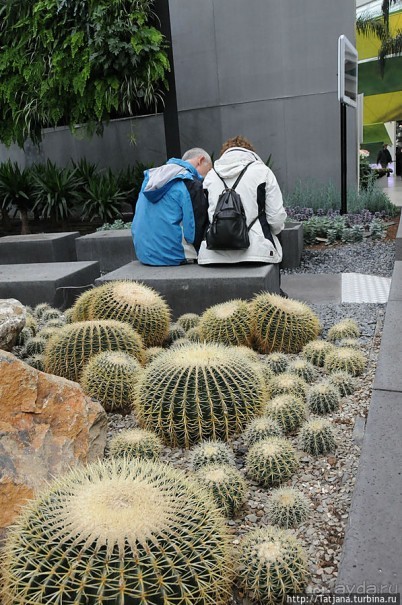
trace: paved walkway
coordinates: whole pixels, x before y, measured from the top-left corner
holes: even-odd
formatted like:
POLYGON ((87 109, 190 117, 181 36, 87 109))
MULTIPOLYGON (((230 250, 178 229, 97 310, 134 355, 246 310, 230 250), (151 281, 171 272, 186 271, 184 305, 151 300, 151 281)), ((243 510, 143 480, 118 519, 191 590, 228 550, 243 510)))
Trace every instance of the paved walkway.
POLYGON ((392 203, 398 207, 402 207, 402 178, 396 176, 393 174, 389 177, 383 177, 377 180, 376 184, 388 195, 392 203))

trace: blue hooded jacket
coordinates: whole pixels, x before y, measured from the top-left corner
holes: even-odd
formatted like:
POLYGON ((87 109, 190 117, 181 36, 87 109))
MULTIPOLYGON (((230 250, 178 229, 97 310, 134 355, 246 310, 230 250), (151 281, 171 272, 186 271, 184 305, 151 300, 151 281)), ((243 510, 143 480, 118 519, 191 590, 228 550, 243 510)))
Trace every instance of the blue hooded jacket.
POLYGON ((165 165, 144 171, 145 176, 138 199, 132 227, 133 240, 137 258, 144 264, 162 266, 180 265, 186 262, 186 257, 183 239, 188 243, 194 245, 197 251, 201 242, 208 219, 207 212, 207 201, 202 190, 202 178, 194 167, 189 163, 180 159, 172 158, 165 165))

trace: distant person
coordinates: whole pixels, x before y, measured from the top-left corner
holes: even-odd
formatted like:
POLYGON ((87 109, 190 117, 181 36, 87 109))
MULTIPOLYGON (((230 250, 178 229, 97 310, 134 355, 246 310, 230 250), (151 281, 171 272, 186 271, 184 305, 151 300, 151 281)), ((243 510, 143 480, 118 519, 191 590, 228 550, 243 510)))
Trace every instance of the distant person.
POLYGON ((210 224, 214 223, 214 217, 220 197, 224 189, 233 187, 238 182, 235 191, 239 194, 244 210, 249 239, 249 247, 242 249, 214 249, 208 248, 208 237, 202 242, 197 262, 202 265, 221 263, 257 262, 262 263, 280 263, 282 259, 282 249, 279 241, 276 236, 283 230, 286 217, 281 191, 274 175, 257 154, 249 141, 240 135, 226 141, 222 147, 220 157, 214 164, 214 168, 209 172, 204 181, 204 186, 208 194, 208 211, 210 224))
POLYGON ((382 148, 379 151, 377 157, 377 164, 380 164, 384 171, 388 168, 388 164, 392 162, 392 158, 390 153, 388 149, 388 144, 384 143, 382 148))
POLYGON ((398 145, 395 150, 395 170, 396 176, 398 176, 402 177, 402 151, 401 149, 398 145))
POLYGON ((183 155, 182 159, 172 158, 165 165, 144 171, 145 176, 138 199, 132 226, 133 240, 137 258, 143 264, 159 266, 175 266, 195 261, 208 221, 208 204, 201 182, 212 166, 211 158, 207 152, 200 148, 192 148, 183 155))

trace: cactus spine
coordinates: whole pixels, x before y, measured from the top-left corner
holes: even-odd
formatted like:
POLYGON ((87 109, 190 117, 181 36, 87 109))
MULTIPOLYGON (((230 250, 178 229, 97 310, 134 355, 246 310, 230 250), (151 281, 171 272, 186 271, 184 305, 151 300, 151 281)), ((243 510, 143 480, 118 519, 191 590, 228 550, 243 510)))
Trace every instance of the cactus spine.
POLYGON ((90 288, 78 297, 73 306, 68 311, 65 315, 67 318, 67 323, 73 322, 77 322, 86 321, 92 319, 91 307, 94 297, 96 290, 95 288, 90 288))
POLYGON ((249 345, 251 341, 251 312, 249 303, 245 301, 238 299, 215 305, 207 309, 202 315, 198 328, 203 341, 220 343, 229 346, 249 345))
POLYGON ((290 531, 274 527, 267 527, 250 531, 243 540, 241 547, 240 565, 241 569, 240 576, 241 585, 250 596, 254 600, 265 605, 275 605, 279 603, 285 603, 287 595, 291 595, 302 592, 306 585, 308 571, 305 553, 300 543, 290 531))
POLYGON ((52 603, 114 603, 139 603, 143 605, 189 603, 196 605, 226 605, 230 598, 231 581, 233 576, 228 533, 223 517, 202 487, 171 467, 150 461, 128 460, 123 458, 76 469, 60 479, 28 505, 8 535, 3 564, 4 582, 2 593, 4 605, 48 605, 52 603))
POLYGON ((265 487, 276 486, 289 479, 298 467, 298 463, 295 451, 290 442, 285 439, 276 437, 272 437, 261 441, 257 441, 250 449, 247 455, 246 462, 247 473, 251 479, 256 481, 265 487))
POLYGON ((38 335, 27 340, 24 351, 24 355, 28 357, 40 354, 43 354, 46 346, 46 339, 38 335))
POLYGON ((272 353, 262 358, 263 364, 268 366, 275 375, 286 372, 289 364, 288 358, 286 354, 277 352, 278 353, 272 353))
POLYGON ((217 505, 227 517, 233 516, 239 509, 245 501, 247 493, 247 486, 245 481, 240 472, 232 466, 223 464, 210 464, 203 467, 197 471, 196 476, 197 481, 209 490, 217 505))
POLYGON ((299 353, 306 343, 317 338, 321 328, 319 319, 308 306, 298 301, 284 298, 274 294, 263 293, 252 299, 251 308, 253 327, 253 337, 259 353, 266 353, 277 351, 288 353, 299 353))
POLYGON ((255 364, 233 349, 214 344, 193 344, 171 349, 160 355, 145 368, 136 389, 135 406, 141 426, 155 431, 170 445, 187 447, 207 439, 227 440, 235 434, 241 432, 249 420, 260 413, 264 402, 265 388, 262 377, 255 364))
POLYGON ((311 384, 317 377, 318 373, 316 369, 313 364, 304 359, 300 358, 295 360, 289 364, 287 372, 297 375, 299 378, 303 379, 306 383, 311 384))

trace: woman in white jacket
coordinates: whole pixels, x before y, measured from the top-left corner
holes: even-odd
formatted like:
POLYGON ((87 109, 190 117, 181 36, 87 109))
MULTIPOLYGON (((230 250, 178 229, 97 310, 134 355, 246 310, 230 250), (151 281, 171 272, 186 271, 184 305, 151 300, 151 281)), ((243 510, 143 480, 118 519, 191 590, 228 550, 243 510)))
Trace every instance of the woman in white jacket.
POLYGON ((225 187, 220 177, 224 180, 228 188, 232 186, 243 169, 249 164, 247 169, 236 188, 236 192, 240 195, 245 212, 247 225, 253 224, 249 231, 250 246, 246 249, 240 250, 208 250, 205 239, 202 243, 198 257, 198 263, 202 265, 218 263, 256 262, 263 263, 280 263, 282 259, 282 248, 276 236, 283 230, 286 217, 281 191, 274 175, 255 152, 253 147, 245 138, 238 136, 227 141, 222 147, 221 156, 214 164, 214 168, 206 175, 203 186, 208 193, 208 206, 209 222, 212 222, 218 199, 225 187))

